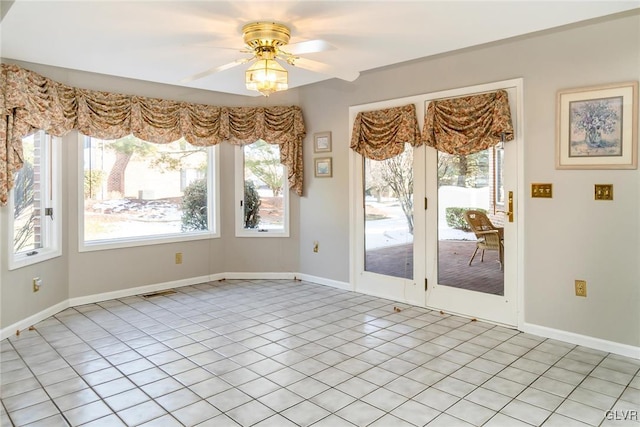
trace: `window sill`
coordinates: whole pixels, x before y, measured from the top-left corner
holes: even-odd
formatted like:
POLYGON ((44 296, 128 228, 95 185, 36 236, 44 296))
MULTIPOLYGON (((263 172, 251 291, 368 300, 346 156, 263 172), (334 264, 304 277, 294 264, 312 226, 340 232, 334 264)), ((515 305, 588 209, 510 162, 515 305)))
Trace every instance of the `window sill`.
POLYGON ((14 254, 10 257, 8 265, 8 270, 14 270, 22 268, 56 258, 62 256, 62 251, 58 249, 57 250, 47 249, 39 249, 37 254, 29 256, 24 253, 20 254, 14 254))
POLYGON ((289 230, 285 231, 263 230, 265 231, 257 230, 246 230, 236 230, 235 237, 242 238, 248 237, 251 238, 286 238, 290 237, 289 230))
POLYGON ((79 252, 86 252, 106 250, 135 247, 172 243, 177 243, 200 240, 220 238, 220 234, 212 232, 204 232, 202 233, 193 233, 181 235, 168 235, 148 237, 127 238, 103 240, 98 240, 87 242, 79 241, 79 252))

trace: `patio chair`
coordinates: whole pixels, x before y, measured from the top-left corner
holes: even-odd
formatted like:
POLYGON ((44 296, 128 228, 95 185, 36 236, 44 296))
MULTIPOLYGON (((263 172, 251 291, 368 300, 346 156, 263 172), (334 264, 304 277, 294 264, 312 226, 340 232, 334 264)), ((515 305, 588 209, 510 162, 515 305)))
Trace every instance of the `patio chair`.
POLYGON ((504 250, 503 245, 503 228, 494 226, 484 212, 473 210, 466 210, 464 214, 465 219, 476 236, 477 240, 475 250, 468 264, 470 266, 478 251, 481 250, 481 262, 484 262, 484 250, 495 250, 499 252, 500 269, 503 270, 503 254, 504 250))

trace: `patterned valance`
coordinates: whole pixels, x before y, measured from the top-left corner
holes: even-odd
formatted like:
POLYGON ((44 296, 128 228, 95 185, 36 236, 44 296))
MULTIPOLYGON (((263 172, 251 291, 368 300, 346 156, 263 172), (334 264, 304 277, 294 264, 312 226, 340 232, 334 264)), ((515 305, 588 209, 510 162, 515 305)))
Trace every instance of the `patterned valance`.
POLYGON ((87 90, 67 86, 15 65, 1 64, 0 85, 0 109, 2 116, 0 123, 0 206, 7 203, 8 193, 13 184, 13 174, 22 167, 22 138, 40 129, 54 136, 62 136, 72 130, 77 130, 86 135, 104 139, 116 139, 131 134, 144 140, 156 143, 168 143, 183 137, 191 144, 199 146, 215 145, 224 140, 237 145, 251 143, 259 139, 281 146, 281 161, 288 169, 290 188, 298 194, 302 195, 303 179, 302 141, 306 133, 300 107, 221 107, 87 90))
POLYGON ((507 141, 513 140, 513 129, 510 112, 507 92, 503 89, 495 92, 455 98, 431 101, 426 110, 422 138, 425 144, 450 154, 469 154, 481 151, 495 145, 502 140, 507 141))
POLYGON ((422 143, 418 126, 415 104, 405 106, 358 113, 354 123, 350 147, 364 157, 376 160, 385 160, 401 154, 404 150, 405 143, 409 143, 415 147, 422 143))

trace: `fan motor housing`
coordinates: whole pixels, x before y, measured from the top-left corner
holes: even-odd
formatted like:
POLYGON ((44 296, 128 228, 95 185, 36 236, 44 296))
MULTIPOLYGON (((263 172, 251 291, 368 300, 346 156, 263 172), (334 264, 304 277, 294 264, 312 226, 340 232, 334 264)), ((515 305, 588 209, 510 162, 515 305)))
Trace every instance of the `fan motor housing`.
POLYGON ((276 23, 257 22, 245 25, 242 30, 244 41, 247 45, 255 49, 258 49, 263 47, 276 48, 288 44, 290 37, 290 29, 284 25, 276 23))

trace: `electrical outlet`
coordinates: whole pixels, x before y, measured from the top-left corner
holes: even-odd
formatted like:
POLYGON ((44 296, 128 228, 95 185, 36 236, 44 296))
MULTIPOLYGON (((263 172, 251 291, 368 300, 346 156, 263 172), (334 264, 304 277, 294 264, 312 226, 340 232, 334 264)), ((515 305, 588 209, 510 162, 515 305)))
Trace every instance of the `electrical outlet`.
POLYGON ((585 280, 575 280, 575 292, 576 296, 586 297, 587 295, 587 285, 585 280))
POLYGON ((38 277, 36 277, 32 279, 32 288, 34 293, 39 291, 42 284, 42 282, 40 278, 38 277))
POLYGON ((183 256, 181 252, 177 252, 176 254, 175 252, 175 264, 182 264, 183 260, 183 256))
POLYGON ((319 243, 316 241, 314 241, 313 248, 313 252, 316 253, 319 251, 319 243))

